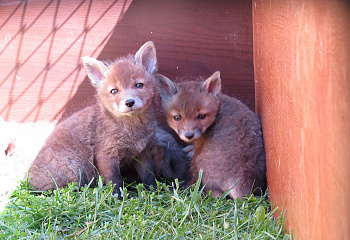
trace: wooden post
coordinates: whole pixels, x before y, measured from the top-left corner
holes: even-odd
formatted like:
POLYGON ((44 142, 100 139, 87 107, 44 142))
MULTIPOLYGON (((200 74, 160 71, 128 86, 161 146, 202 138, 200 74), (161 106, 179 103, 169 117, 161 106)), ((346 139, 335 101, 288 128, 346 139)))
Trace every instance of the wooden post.
POLYGON ((253 26, 254 60, 256 87, 256 108, 262 119, 266 149, 268 182, 272 202, 286 211, 286 227, 295 231, 296 239, 350 239, 350 94, 350 6, 346 1, 310 0, 281 1, 277 0, 253 0, 253 26))

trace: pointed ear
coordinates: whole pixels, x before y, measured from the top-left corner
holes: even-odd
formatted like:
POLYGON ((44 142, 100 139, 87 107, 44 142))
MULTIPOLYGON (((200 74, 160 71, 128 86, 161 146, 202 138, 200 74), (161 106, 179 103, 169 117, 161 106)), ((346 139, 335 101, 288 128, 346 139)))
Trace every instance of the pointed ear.
POLYGON ((135 59, 136 63, 141 64, 144 66, 147 71, 153 74, 157 71, 157 63, 156 50, 153 42, 152 41, 148 41, 137 51, 135 55, 135 59))
POLYGON ((83 64, 85 68, 87 74, 90 79, 93 86, 95 87, 99 86, 100 83, 102 79, 104 79, 108 70, 108 67, 101 61, 96 60, 95 58, 89 57, 82 57, 83 64))
POLYGON ((216 72, 202 83, 201 89, 205 92, 212 94, 215 96, 219 93, 221 92, 221 82, 220 73, 221 72, 217 71, 216 72))
POLYGON ((177 93, 177 89, 175 85, 170 79, 165 76, 160 74, 156 74, 156 77, 158 81, 158 84, 160 95, 162 99, 162 100, 166 100, 170 98, 177 93))

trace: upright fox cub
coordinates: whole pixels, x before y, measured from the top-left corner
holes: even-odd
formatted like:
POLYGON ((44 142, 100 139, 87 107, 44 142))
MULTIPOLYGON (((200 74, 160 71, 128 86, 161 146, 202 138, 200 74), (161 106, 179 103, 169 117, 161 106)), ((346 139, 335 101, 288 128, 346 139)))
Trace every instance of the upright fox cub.
POLYGON ((221 93, 221 85, 220 72, 216 72, 203 82, 188 81, 175 84, 165 76, 157 74, 163 106, 169 126, 177 133, 182 140, 188 143, 194 143, 194 153, 191 165, 189 177, 185 180, 184 187, 192 185, 198 178, 199 170, 203 170, 202 179, 207 193, 211 190, 214 197, 219 197, 226 191, 230 189, 229 196, 233 198, 249 195, 252 190, 257 194, 266 189, 265 154, 260 120, 248 107, 238 100, 221 93))
MULTIPOLYGON (((157 127, 152 105, 154 96, 157 91, 155 76, 157 65, 156 51, 153 42, 147 42, 134 54, 121 58, 109 63, 103 62, 90 57, 83 57, 83 64, 90 79, 97 92, 96 102, 74 114, 57 125, 29 169, 29 177, 34 188, 38 190, 47 190, 65 186, 71 182, 77 182, 82 187, 100 174, 104 177, 106 183, 111 181, 116 185, 115 192, 119 192, 123 184, 121 173, 123 169, 131 168, 135 170, 142 181, 148 185, 156 186, 155 177, 156 170, 152 157, 153 147, 159 150, 165 157, 166 153, 165 143, 155 141, 155 133, 163 134, 157 127)), ((183 158, 186 154, 179 148, 179 153, 183 158)), ((176 177, 177 173, 171 172, 172 176, 176 177)), ((163 170, 158 170, 160 175, 163 170)))

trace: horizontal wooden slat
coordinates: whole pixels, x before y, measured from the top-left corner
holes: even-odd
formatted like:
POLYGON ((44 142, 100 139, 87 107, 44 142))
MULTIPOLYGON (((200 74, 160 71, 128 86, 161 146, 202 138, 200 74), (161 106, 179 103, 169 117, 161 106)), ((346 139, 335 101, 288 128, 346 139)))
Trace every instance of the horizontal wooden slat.
POLYGON ((0 8, 0 77, 0 113, 3 118, 22 122, 42 120, 54 120, 70 114, 90 100, 94 92, 81 65, 80 56, 92 56, 102 60, 116 58, 135 51, 145 42, 151 40, 155 42, 159 63, 159 72, 172 78, 186 76, 196 77, 200 75, 207 77, 217 70, 221 70, 224 86, 223 91, 240 99, 254 109, 253 57, 252 48, 251 2, 242 0, 217 2, 213 1, 175 1, 137 0, 133 1, 111 0, 51 1, 35 0, 33 1, 0 1, 0 8))

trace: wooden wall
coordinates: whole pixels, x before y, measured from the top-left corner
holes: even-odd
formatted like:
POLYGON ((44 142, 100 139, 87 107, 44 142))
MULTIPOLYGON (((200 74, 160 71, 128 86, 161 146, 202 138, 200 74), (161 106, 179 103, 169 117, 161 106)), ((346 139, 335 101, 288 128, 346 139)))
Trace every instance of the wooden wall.
POLYGON ((8 120, 23 122, 43 120, 54 120, 70 114, 81 107, 94 93, 81 64, 80 56, 92 56, 102 60, 116 58, 129 53, 134 53, 144 42, 151 40, 155 42, 159 63, 159 72, 171 77, 188 75, 194 77, 201 75, 207 77, 217 70, 222 72, 224 92, 237 97, 254 109, 254 89, 251 2, 243 0, 206 1, 186 0, 159 0, 82 0, 78 1, 62 0, 46 1, 42 0, 24 1, 5 0, 0 2, 0 116, 8 120))
POLYGON ((287 1, 273 0, 269 1, 255 0, 253 6, 254 63, 256 85, 256 108, 262 118, 267 157, 267 170, 269 189, 272 202, 286 210, 286 227, 295 231, 296 239, 338 239, 350 239, 350 104, 350 20, 350 4, 345 1, 335 0, 301 0, 287 1))

